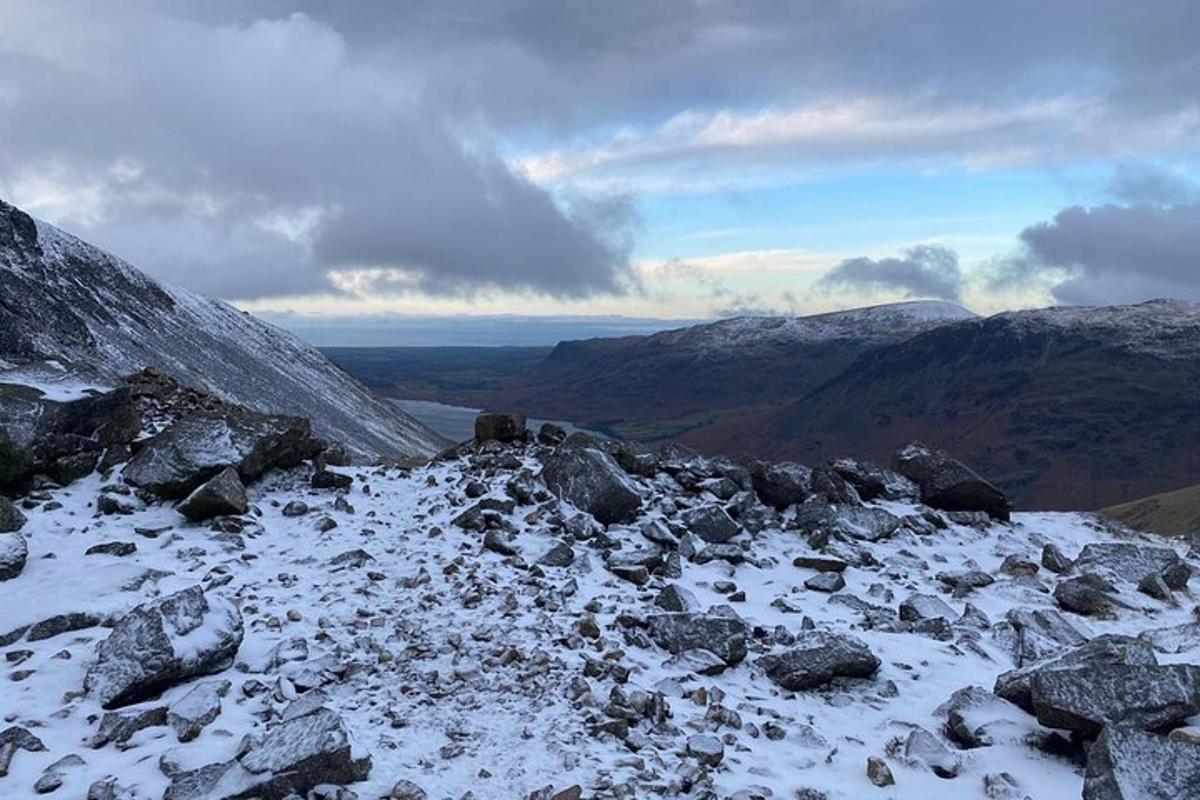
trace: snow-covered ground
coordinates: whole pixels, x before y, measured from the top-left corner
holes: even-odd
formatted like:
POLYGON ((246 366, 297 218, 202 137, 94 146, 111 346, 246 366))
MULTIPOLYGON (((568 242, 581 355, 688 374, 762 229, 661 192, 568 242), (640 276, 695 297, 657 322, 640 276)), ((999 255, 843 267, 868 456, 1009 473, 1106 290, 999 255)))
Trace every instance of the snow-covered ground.
MULTIPOLYGON (((0 788, 3 798, 27 798, 46 767, 73 752, 87 763, 65 771, 58 797, 83 797, 91 783, 110 774, 140 797, 159 798, 170 783, 159 762, 190 769, 234 757, 244 734, 260 731, 298 696, 294 684, 267 668, 271 648, 300 636, 308 643, 310 664, 327 654, 350 669, 318 690, 374 761, 368 781, 351 786, 360 798, 382 797, 401 778, 420 784, 431 798, 525 798, 540 787, 581 785, 585 796, 685 796, 679 780, 696 762, 685 753, 688 736, 702 731, 723 739, 724 759, 711 773, 718 796, 793 798, 801 788, 823 791, 832 800, 868 798, 986 798, 984 776, 1006 772, 1016 779, 1021 797, 1050 800, 1080 796, 1082 768, 1020 741, 1039 728, 1034 718, 1012 707, 1009 736, 990 747, 957 751, 963 769, 950 781, 892 754, 887 744, 918 726, 938 733, 944 720, 935 712, 956 691, 972 684, 990 690, 997 675, 1014 667, 1008 646, 990 630, 945 642, 916 633, 867 629, 858 611, 802 584, 816 572, 793 566, 795 556, 816 555, 795 532, 773 528, 749 536, 746 564, 682 562, 681 585, 707 606, 729 604, 751 625, 799 632, 807 626, 859 636, 883 662, 877 676, 800 692, 783 692, 754 662, 773 645, 752 637, 748 659, 718 676, 703 677, 669 663, 669 653, 624 637, 623 615, 646 617, 666 580, 655 575, 641 588, 608 572, 592 541, 574 542, 575 562, 568 567, 530 566, 562 538, 546 525, 548 511, 521 504, 509 516, 519 560, 481 549, 483 534, 461 529, 450 521, 475 502, 463 496, 467 481, 483 481, 490 497, 503 498, 514 467, 472 467, 461 459, 414 470, 342 469, 356 480, 345 496, 309 489, 305 468, 273 476, 251 488, 252 520, 241 534, 217 533, 163 505, 140 507, 129 516, 96 516, 102 480, 96 475, 50 493, 53 503, 26 512, 29 560, 21 576, 0 584, 0 633, 65 612, 119 616, 141 602, 198 584, 239 604, 246 623, 236 665, 215 677, 233 682, 218 718, 195 740, 181 745, 170 727, 146 727, 123 746, 87 747, 102 709, 80 690, 104 627, 6 645, 0 711, 6 725, 23 725, 45 742, 45 752, 18 751, 0 788), (616 688, 663 692, 676 730, 649 732, 636 753, 613 736, 595 736, 587 718, 606 719, 602 709, 616 688), (618 664, 630 670, 627 684, 608 677, 586 677, 589 694, 578 692, 588 661, 618 664), (868 757, 885 758, 896 785, 876 788, 865 774, 868 757), (131 555, 84 555, 94 545, 115 541, 136 543, 131 555), (599 640, 579 635, 588 612, 600 626, 599 640), (303 500, 311 511, 295 518, 281 511, 292 500, 303 500), (731 581, 746 599, 730 603, 731 581), (321 533, 318 523, 328 517, 338 525, 321 533), (255 680, 269 688, 250 697, 255 680)), ((1087 543, 1114 536, 1085 515, 1016 514, 1012 523, 978 527, 957 525, 922 536, 903 529, 890 539, 853 545, 870 556, 845 570, 846 594, 893 609, 915 591, 938 595, 960 615, 968 602, 996 623, 1011 609, 1055 609, 1050 574, 1011 579, 998 571, 1005 556, 1016 555, 1037 563, 1043 544, 1054 543, 1072 557, 1087 543), (970 567, 998 577, 961 600, 946 594, 937 574, 970 567)), ((1175 606, 1135 593, 1121 595, 1133 607, 1106 621, 1067 616, 1085 635, 1140 632, 1195 622, 1193 592, 1178 592, 1175 606)), ((679 486, 664 475, 640 485, 650 500, 635 526, 610 526, 606 534, 627 549, 648 547, 639 525, 673 511, 679 486)), ((1181 652, 1159 653, 1162 663, 1200 659, 1200 637, 1184 638, 1181 652)), ((144 706, 172 704, 192 689, 187 682, 144 706)), ((901 517, 919 509, 894 502, 876 504, 901 517)), ((526 452, 520 459, 536 473, 538 465, 526 452)))

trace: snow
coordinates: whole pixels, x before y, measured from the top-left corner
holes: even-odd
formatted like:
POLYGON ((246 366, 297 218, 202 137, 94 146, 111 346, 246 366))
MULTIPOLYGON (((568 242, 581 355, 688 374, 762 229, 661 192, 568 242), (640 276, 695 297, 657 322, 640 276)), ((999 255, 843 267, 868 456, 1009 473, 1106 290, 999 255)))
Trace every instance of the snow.
MULTIPOLYGON (((105 629, 89 629, 4 649, 34 651, 28 661, 5 668, 37 670, 22 682, 4 680, 0 716, 27 725, 48 745, 46 753, 19 752, 1 786, 6 798, 26 797, 44 768, 71 751, 84 755, 88 766, 68 773, 61 797, 83 796, 89 783, 110 773, 148 797, 160 797, 168 781, 158 768, 160 754, 191 767, 229 759, 244 733, 264 731, 260 703, 280 711, 287 702, 247 699, 239 689, 251 677, 276 686, 275 673, 265 673, 268 651, 298 635, 310 642, 309 658, 288 666, 299 671, 326 655, 360 664, 343 682, 326 685, 327 707, 341 716, 357 746, 373 754, 370 780, 352 787, 362 797, 380 797, 400 778, 416 781, 433 797, 459 797, 469 789, 481 797, 518 798, 546 785, 593 787, 602 775, 621 782, 639 774, 634 755, 613 739, 594 739, 567 692, 587 659, 607 653, 572 636, 582 607, 595 600, 595 618, 611 643, 622 613, 646 614, 653 593, 615 579, 585 543, 576 543, 577 563, 563 570, 547 569, 546 584, 561 591, 536 590, 529 573, 480 548, 480 534, 461 531, 449 523, 463 508, 448 499, 466 479, 461 461, 413 470, 354 472, 353 515, 333 508, 334 494, 309 491, 304 471, 270 477, 250 490, 262 528, 243 533, 244 550, 158 505, 116 519, 92 516, 101 482, 97 475, 52 493, 63 508, 28 512, 29 564, 21 577, 0 584, 0 631, 72 609, 111 615, 202 581, 209 582, 208 601, 219 610, 222 597, 241 605, 247 635, 234 668, 202 680, 231 680, 222 713, 194 742, 180 746, 169 727, 141 731, 132 749, 82 750, 100 708, 77 692, 105 629), (115 538, 136 538, 140 549, 129 557, 82 556, 87 546, 115 538), (331 568, 332 558, 358 547, 376 559, 361 568, 331 568), (297 519, 282 516, 282 505, 303 498, 315 511, 297 519), (174 527, 154 539, 135 536, 132 528, 174 527), (315 521, 328 514, 339 526, 321 535, 315 521), (169 573, 127 589, 146 569, 169 573)), ((802 615, 818 629, 849 633, 863 640, 883 662, 876 678, 808 692, 783 693, 766 680, 751 658, 717 677, 699 678, 673 666, 668 652, 615 643, 633 674, 626 688, 665 690, 682 737, 661 751, 635 754, 670 774, 690 735, 734 736, 714 777, 722 796, 759 785, 786 799, 801 787, 819 789, 835 800, 869 797, 982 799, 984 774, 1010 772, 1033 800, 1079 796, 1081 770, 1018 742, 1022 733, 1039 729, 1032 716, 1013 714, 1011 740, 957 754, 964 760, 961 777, 949 782, 885 754, 888 741, 919 727, 939 732, 937 710, 955 691, 972 684, 990 689, 997 675, 1014 667, 1005 650, 985 633, 977 651, 913 634, 865 629, 851 608, 799 587, 816 572, 792 566, 793 557, 814 554, 793 532, 771 530, 754 537, 752 564, 686 564, 680 584, 707 606, 728 603, 717 582, 733 580, 748 598, 732 607, 751 624, 800 631, 802 615), (716 687, 745 724, 780 723, 788 733, 779 742, 713 723, 683 690, 716 687), (898 782, 883 793, 866 780, 866 760, 885 756, 898 782), (771 602, 784 597, 804 613, 788 613, 771 602)), ((1055 543, 1071 556, 1089 542, 1111 540, 1116 535, 1083 514, 1016 514, 1012 524, 979 529, 958 525, 930 537, 910 534, 865 545, 886 568, 846 570, 847 592, 891 608, 914 592, 937 594, 960 613, 965 603, 942 593, 935 574, 974 565, 994 574, 1008 554, 1036 559, 1043 543, 1055 543)), ((1176 608, 1133 593, 1123 597, 1137 608, 1114 621, 1070 620, 1090 635, 1176 627, 1192 621, 1190 592, 1176 608)), ((1054 599, 1024 583, 1003 578, 967 598, 996 622, 1012 607, 1053 609, 1054 599)), ((556 542, 522 507, 511 516, 516 546, 532 562, 556 542)), ((646 544, 634 524, 608 530, 628 548, 646 544)), ((195 683, 169 689, 160 702, 168 705, 186 697, 195 683)), ((487 479, 490 496, 503 497, 504 473, 487 479)), ((1163 661, 1196 661, 1194 649, 1162 656, 1163 661)), ((612 683, 597 678, 591 688, 603 702, 612 683)), ((914 511, 903 503, 882 503, 892 514, 914 511)), ((660 515, 649 507, 638 524, 660 515)))
POLYGON ((1134 351, 1148 353, 1171 359, 1193 359, 1200 356, 1200 302, 1177 300, 1154 300, 1139 304, 1110 306, 1062 306, 1044 309, 1001 313, 990 319, 1006 321, 1019 328, 1030 330, 1057 328, 1074 332, 1092 333, 1134 351))

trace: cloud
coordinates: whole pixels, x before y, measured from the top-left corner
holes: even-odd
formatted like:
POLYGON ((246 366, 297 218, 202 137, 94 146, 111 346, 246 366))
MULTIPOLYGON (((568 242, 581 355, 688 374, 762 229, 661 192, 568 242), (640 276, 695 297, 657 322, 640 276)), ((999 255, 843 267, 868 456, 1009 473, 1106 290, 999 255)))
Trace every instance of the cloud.
POLYGON ((1026 251, 1008 260, 1001 275, 1017 280, 1049 274, 1059 276, 1050 289, 1053 298, 1060 303, 1085 305, 1143 301, 1160 297, 1200 299, 1200 203, 1171 206, 1128 206, 1070 207, 1058 213, 1052 220, 1025 228, 1020 237, 1026 251))
POLYGON ((68 2, 16 3, 0 0, 0 142, 0 190, 32 212, 107 247, 161 278, 225 297, 239 299, 330 290, 329 272, 371 268, 402 275, 424 293, 449 294, 502 290, 570 297, 621 291, 628 268, 634 205, 625 197, 556 199, 500 159, 492 139, 449 117, 433 97, 419 67, 357 49, 337 28, 304 13, 263 18, 229 6, 228 16, 203 20, 163 14, 151 4, 128 2, 104 6, 68 2))
POLYGON ((844 260, 823 276, 817 285, 827 289, 844 289, 895 292, 906 298, 935 298, 956 301, 960 300, 964 282, 957 255, 953 250, 937 245, 919 245, 903 251, 902 257, 875 259, 861 257, 844 260))
POLYGON ((1115 170, 1104 189, 1106 195, 1121 204, 1164 206, 1200 202, 1200 186, 1189 178, 1175 171, 1153 164, 1120 164, 1115 170))

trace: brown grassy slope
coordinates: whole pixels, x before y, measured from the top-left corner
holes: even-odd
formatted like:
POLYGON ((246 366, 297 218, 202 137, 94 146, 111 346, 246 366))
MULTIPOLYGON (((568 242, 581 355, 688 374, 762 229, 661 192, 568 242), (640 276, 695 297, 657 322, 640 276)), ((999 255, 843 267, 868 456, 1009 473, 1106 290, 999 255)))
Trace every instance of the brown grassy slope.
POLYGON ((1200 484, 1175 491, 1156 495, 1102 509, 1099 513, 1137 530, 1168 535, 1182 535, 1200 530, 1200 484))

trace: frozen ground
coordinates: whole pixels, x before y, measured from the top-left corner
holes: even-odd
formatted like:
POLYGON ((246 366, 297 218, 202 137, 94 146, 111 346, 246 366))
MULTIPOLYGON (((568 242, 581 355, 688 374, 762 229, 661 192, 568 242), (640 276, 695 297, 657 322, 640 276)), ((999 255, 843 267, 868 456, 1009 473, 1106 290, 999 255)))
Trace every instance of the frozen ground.
MULTIPOLYGON (((104 627, 5 645, 0 713, 7 725, 24 725, 47 745, 44 752, 17 751, 0 789, 3 798, 27 797, 47 766, 72 753, 86 763, 67 770, 58 797, 83 797, 92 782, 111 774, 136 797, 159 798, 170 784, 159 763, 192 768, 234 757, 244 734, 260 731, 299 695, 294 682, 268 665, 271 649, 300 637, 308 644, 308 663, 324 666, 324 704, 341 715, 358 745, 374 757, 369 780, 350 787, 362 798, 383 797, 399 778, 416 782, 433 798, 524 798, 541 787, 581 785, 585 796, 684 796, 696 761, 685 753, 688 736, 702 731, 723 739, 724 759, 710 773, 716 796, 795 798, 799 789, 822 790, 832 800, 871 798, 985 798, 985 776, 1009 772, 1023 797, 1050 800, 1080 796, 1082 768, 1026 744, 1023 737, 1041 730, 1033 718, 1012 706, 1003 739, 990 747, 956 751, 963 767, 951 781, 895 754, 888 742, 919 726, 938 733, 944 720, 934 711, 957 690, 973 684, 990 690, 997 675, 1014 667, 1009 646, 992 629, 943 641, 916 633, 868 629, 860 612, 802 584, 817 573, 792 565, 795 556, 815 555, 796 532, 771 528, 744 537, 748 561, 743 564, 682 562, 682 577, 671 582, 691 590, 704 606, 728 604, 750 624, 764 629, 812 627, 859 636, 883 663, 873 679, 841 680, 813 691, 785 692, 766 678, 756 659, 776 647, 770 638, 752 637, 747 660, 717 676, 703 677, 669 662, 670 654, 626 634, 622 615, 645 618, 666 581, 657 575, 641 588, 608 572, 594 540, 576 542, 570 567, 530 566, 564 536, 547 524, 552 506, 519 505, 508 518, 520 556, 508 557, 481 548, 483 533, 461 529, 450 521, 476 501, 464 498, 465 484, 478 479, 491 497, 502 498, 515 468, 471 466, 464 458, 417 470, 342 469, 356 479, 345 496, 310 490, 305 469, 276 475, 251 488, 252 520, 239 535, 188 523, 168 505, 139 506, 128 516, 98 516, 99 475, 50 492, 50 502, 27 512, 28 563, 20 577, 0 583, 0 634, 62 613, 86 612, 114 618, 146 600, 198 584, 239 604, 246 623, 236 666, 216 676, 233 682, 219 716, 192 742, 181 744, 170 727, 147 727, 121 746, 88 747, 102 709, 80 690, 104 627), (613 688, 663 692, 671 723, 627 742, 594 731, 613 688), (885 758, 896 784, 879 789, 866 778, 867 757, 885 758), (617 664, 630 671, 623 685, 611 674, 579 683, 589 662, 617 664), (84 553, 106 541, 135 543, 129 556, 84 553), (302 499, 311 509, 299 517, 283 516, 282 507, 302 499), (599 626, 599 639, 579 634, 589 612, 599 626), (745 602, 729 602, 734 590, 745 591, 745 602), (257 680, 269 688, 250 697, 257 680)), ((1044 544, 1054 543, 1069 555, 1112 535, 1083 515, 1018 513, 1011 524, 959 525, 922 535, 903 529, 884 541, 853 543, 857 555, 841 592, 892 609, 915 591, 938 595, 960 615, 968 601, 995 624, 1011 609, 1053 609, 1052 574, 1010 579, 998 567, 1011 554, 1036 562, 1044 544), (946 593, 936 574, 967 567, 998 578, 960 600, 946 593)), ((1121 599, 1132 606, 1110 621, 1068 617, 1084 634, 1133 633, 1196 622, 1192 592, 1177 592, 1177 606, 1127 591, 1121 599)), ((647 500, 635 526, 610 526, 606 534, 626 551, 651 545, 638 530, 647 520, 674 515, 680 487, 663 475, 639 481, 647 500)), ((1200 637, 1192 634, 1159 655, 1163 663, 1200 660, 1200 637)), ((144 705, 170 705, 192 689, 189 682, 144 705)), ((899 517, 921 510, 901 503, 881 504, 899 517)), ((534 473, 540 467, 527 453, 521 457, 534 473)))

